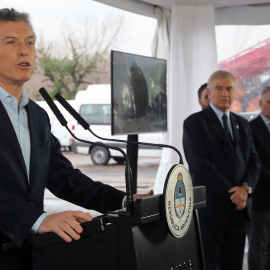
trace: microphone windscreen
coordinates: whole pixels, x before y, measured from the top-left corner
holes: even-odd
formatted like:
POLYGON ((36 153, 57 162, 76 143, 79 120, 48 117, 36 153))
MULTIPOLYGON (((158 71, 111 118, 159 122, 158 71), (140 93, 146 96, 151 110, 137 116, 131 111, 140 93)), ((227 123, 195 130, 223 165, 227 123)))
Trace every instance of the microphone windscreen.
POLYGON ((82 127, 86 130, 90 128, 90 125, 81 117, 79 113, 77 113, 75 109, 58 93, 54 96, 62 106, 76 119, 82 127))
POLYGON ((67 125, 67 121, 66 120, 61 113, 49 95, 45 89, 45 88, 41 87, 39 91, 42 96, 53 112, 54 114, 57 118, 62 126, 66 126, 67 125))

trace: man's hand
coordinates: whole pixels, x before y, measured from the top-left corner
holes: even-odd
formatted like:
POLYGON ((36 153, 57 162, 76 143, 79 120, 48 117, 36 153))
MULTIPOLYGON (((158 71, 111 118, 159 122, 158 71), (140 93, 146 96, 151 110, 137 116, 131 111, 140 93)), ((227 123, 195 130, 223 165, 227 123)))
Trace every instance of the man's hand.
POLYGON ((38 229, 38 233, 41 234, 48 232, 54 232, 64 240, 67 242, 71 242, 73 240, 71 239, 78 240, 80 239, 80 233, 82 233, 83 229, 80 223, 93 220, 92 219, 92 215, 91 217, 90 213, 85 213, 81 211, 67 211, 63 212, 46 216, 40 225, 38 229))
POLYGON ((133 199, 134 197, 134 201, 136 201, 136 199, 140 198, 154 195, 154 191, 152 190, 151 189, 148 193, 144 194, 134 194, 133 199))
POLYGON ((245 201, 241 204, 237 205, 236 210, 240 211, 244 209, 245 208, 247 204, 246 205, 246 201, 245 201))
MULTIPOLYGON (((148 193, 142 194, 134 194, 133 197, 134 201, 136 201, 136 199, 140 198, 154 195, 154 191, 152 190, 151 189, 148 193)), ((126 201, 125 199, 124 206, 126 206, 126 201)))
POLYGON ((246 201, 248 197, 248 192, 245 186, 236 186, 234 187, 233 187, 227 192, 232 193, 232 194, 230 198, 233 203, 237 206, 236 209, 239 210, 243 210, 246 206, 246 201))

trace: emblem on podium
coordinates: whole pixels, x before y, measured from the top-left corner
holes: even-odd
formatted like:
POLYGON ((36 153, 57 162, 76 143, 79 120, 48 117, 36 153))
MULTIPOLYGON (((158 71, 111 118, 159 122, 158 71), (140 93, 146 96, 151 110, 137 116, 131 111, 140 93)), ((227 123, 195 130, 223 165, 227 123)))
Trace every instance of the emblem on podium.
POLYGON ((180 238, 185 235, 190 225, 192 219, 194 198, 193 191, 193 187, 190 175, 187 169, 181 164, 172 167, 167 176, 163 191, 166 220, 170 232, 175 238, 180 238))

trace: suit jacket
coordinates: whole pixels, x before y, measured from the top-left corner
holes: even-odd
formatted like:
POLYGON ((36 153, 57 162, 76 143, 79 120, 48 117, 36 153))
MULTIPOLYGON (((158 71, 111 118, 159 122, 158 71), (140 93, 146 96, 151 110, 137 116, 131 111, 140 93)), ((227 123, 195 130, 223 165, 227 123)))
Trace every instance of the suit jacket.
MULTIPOLYGON (((234 186, 239 186, 246 182, 254 189, 255 188, 259 172, 259 160, 253 144, 250 129, 247 120, 233 113, 230 113, 234 142, 227 136, 217 116, 209 105, 207 108, 188 117, 184 122, 183 145, 186 159, 188 163, 190 172, 194 185, 201 185, 206 187, 206 198, 207 207, 200 210, 200 223, 208 225, 211 224, 218 224, 229 218, 230 214, 234 211, 236 206, 230 201, 231 194, 227 193, 229 189, 234 186)), ((244 212, 247 212, 245 207, 244 212)))
POLYGON ((68 201, 89 209, 94 209, 100 212, 105 212, 121 208, 124 192, 117 190, 111 186, 105 185, 99 182, 95 182, 84 175, 78 170, 73 168, 71 163, 61 154, 59 141, 50 133, 50 124, 48 116, 45 111, 32 101, 30 100, 26 107, 28 114, 28 120, 31 144, 31 148, 29 186, 26 168, 21 149, 16 135, 7 113, 0 101, 0 117, 1 121, 0 130, 0 143, 1 147, 0 156, 0 229, 4 235, 0 235, 0 241, 7 236, 17 246, 21 246, 30 231, 31 228, 37 219, 43 212, 44 191, 46 186, 56 196, 68 201))
POLYGON ((253 197, 253 210, 260 211, 270 211, 270 198, 269 194, 270 190, 270 133, 260 115, 252 121, 250 121, 250 125, 252 133, 254 144, 257 152, 261 161, 261 167, 260 176, 253 197))

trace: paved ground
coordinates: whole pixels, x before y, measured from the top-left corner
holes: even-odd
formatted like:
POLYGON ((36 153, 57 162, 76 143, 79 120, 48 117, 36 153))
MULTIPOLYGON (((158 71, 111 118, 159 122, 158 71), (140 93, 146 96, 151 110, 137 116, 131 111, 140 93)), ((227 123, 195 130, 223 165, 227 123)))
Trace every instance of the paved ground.
MULTIPOLYGON (((72 163, 74 167, 80 169, 82 172, 96 181, 100 181, 107 184, 111 185, 121 190, 125 191, 125 165, 120 165, 116 163, 112 158, 107 166, 97 166, 93 164, 88 155, 76 154, 69 152, 64 152, 64 154, 72 163)), ((157 171, 160 158, 139 158, 138 162, 137 193, 143 193, 147 192, 154 187, 154 183, 157 171)), ((86 210, 84 209, 57 198, 47 190, 45 192, 45 199, 44 203, 45 207, 45 211, 53 213, 61 211, 70 210, 86 210)), ((94 211, 90 211, 93 216, 97 216, 97 212, 94 211)))
MULTIPOLYGON (((68 152, 64 152, 64 154, 72 163, 74 167, 80 169, 83 173, 87 175, 96 181, 100 181, 104 183, 109 184, 121 190, 125 191, 125 179, 124 175, 125 167, 124 165, 118 165, 115 161, 111 159, 108 165, 104 166, 97 166, 92 163, 89 156, 86 155, 76 154, 68 152)), ((138 163, 138 193, 142 193, 147 192, 154 187, 154 183, 157 171, 160 158, 139 158, 138 163)), ((52 213, 59 212, 67 210, 78 210, 89 211, 79 207, 57 198, 46 189, 45 196, 45 211, 52 213)), ((246 245, 244 260, 243 270, 248 270, 247 263, 247 255, 248 245, 246 245)), ((96 216, 100 213, 91 210, 90 212, 92 216, 96 216)))

